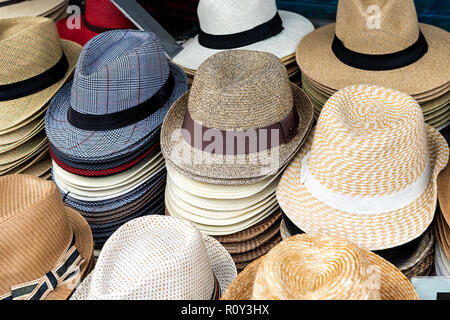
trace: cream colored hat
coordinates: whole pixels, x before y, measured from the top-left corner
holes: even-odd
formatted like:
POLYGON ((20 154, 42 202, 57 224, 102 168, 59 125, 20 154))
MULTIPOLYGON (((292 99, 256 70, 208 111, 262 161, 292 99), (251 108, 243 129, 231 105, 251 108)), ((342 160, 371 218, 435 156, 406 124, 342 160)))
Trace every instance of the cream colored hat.
POLYGON ((395 90, 376 86, 358 85, 341 89, 328 100, 323 109, 314 132, 284 173, 277 190, 277 199, 282 209, 292 222, 306 233, 319 232, 347 239, 361 247, 370 250, 379 250, 399 246, 412 240, 423 234, 433 220, 437 200, 436 177, 448 161, 449 151, 446 141, 436 130, 425 124, 420 107, 411 97, 395 90))
POLYGON ((53 19, 53 17, 57 18, 58 16, 54 13, 59 13, 67 8, 68 0, 24 0, 20 1, 16 0, 15 1, 7 0, 0 0, 0 19, 13 18, 23 17, 28 16, 43 16, 48 17, 53 19))
POLYGON ((130 221, 119 228, 106 242, 101 252, 94 269, 76 290, 71 299, 76 300, 107 300, 111 299, 126 300, 170 300, 174 299, 189 300, 205 300, 218 298, 226 289, 231 281, 236 277, 236 268, 231 257, 219 242, 208 236, 202 235, 190 224, 180 219, 166 216, 145 216, 130 221))
POLYGON ((285 11, 277 11, 276 0, 255 0, 251 1, 229 0, 216 1, 212 0, 200 0, 197 10, 201 32, 183 45, 184 49, 173 58, 173 62, 184 68, 194 70, 198 69, 201 63, 214 54, 223 50, 236 49, 263 51, 272 53, 281 59, 293 54, 298 43, 304 35, 314 30, 312 23, 307 19, 297 13, 285 11))

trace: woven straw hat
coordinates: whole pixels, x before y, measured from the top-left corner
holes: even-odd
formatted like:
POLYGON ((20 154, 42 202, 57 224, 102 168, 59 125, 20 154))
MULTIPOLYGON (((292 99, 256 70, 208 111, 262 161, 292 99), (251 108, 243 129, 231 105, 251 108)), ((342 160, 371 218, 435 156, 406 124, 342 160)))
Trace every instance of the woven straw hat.
POLYGON ((1 216, 0 241, 1 250, 0 261, 0 299, 67 299, 75 288, 76 282, 79 278, 84 276, 93 254, 93 239, 89 226, 82 216, 75 211, 64 206, 57 188, 54 183, 26 175, 9 175, 0 178, 0 212, 1 216), (76 271, 72 277, 70 274, 76 271))
POLYGON ((0 0, 0 19, 13 18, 23 17, 28 16, 45 16, 50 18, 54 13, 59 12, 67 7, 68 1, 66 0, 4 0, 0 0))
POLYGON ((441 245, 437 240, 435 251, 436 251, 435 260, 435 268, 436 276, 446 276, 446 277, 450 276, 450 259, 446 257, 444 250, 443 250, 441 245))
POLYGON ((277 198, 282 209, 291 221, 306 233, 319 232, 344 238, 368 250, 378 250, 396 247, 411 241, 424 233, 432 221, 436 207, 436 178, 447 162, 449 151, 445 139, 434 129, 424 123, 423 116, 419 106, 411 97, 395 90, 375 86, 359 85, 341 89, 328 100, 323 109, 314 132, 309 137, 303 148, 284 173, 277 190, 277 198))
POLYGON ((140 300, 157 299, 184 299, 203 300, 214 299, 216 288, 222 294, 236 275, 236 269, 230 256, 219 242, 210 237, 202 235, 190 224, 180 219, 164 216, 148 216, 135 219, 120 227, 108 240, 103 248, 93 271, 77 289, 71 299, 75 300, 108 299, 118 299, 123 300, 136 299, 140 300), (215 286, 215 278, 219 286, 215 286))
POLYGON ((0 85, 5 86, 0 92, 0 134, 11 132, 27 124, 27 119, 42 111, 53 96, 72 74, 81 49, 78 44, 65 40, 60 40, 53 20, 39 17, 26 17, 20 18, 5 19, 0 21, 0 59, 1 63, 0 72, 0 85))
POLYGON ((224 1, 200 0, 197 11, 201 30, 200 34, 189 40, 183 45, 184 49, 173 58, 173 62, 186 69, 197 70, 201 63, 214 54, 223 50, 236 49, 252 50, 269 52, 275 55, 280 59, 291 55, 295 52, 296 46, 304 35, 314 30, 312 23, 307 19, 297 13, 285 11, 277 11, 276 0, 258 0, 250 1, 228 0, 224 1))
POLYGON ((438 187, 437 189, 440 209, 447 225, 450 225, 450 166, 448 163, 444 170, 439 174, 438 179, 438 187))
POLYGON ((368 2, 363 0, 350 0, 348 1, 339 1, 337 10, 336 23, 324 26, 306 35, 299 44, 296 51, 296 56, 300 69, 310 78, 326 87, 337 90, 350 85, 365 83, 396 89, 414 96, 438 88, 448 85, 450 81, 450 34, 444 30, 430 25, 418 23, 417 16, 413 0, 388 1, 384 0, 376 0, 368 2))
POLYGON ((240 50, 232 50, 218 53, 207 59, 200 67, 196 75, 191 89, 173 104, 164 120, 161 133, 161 148, 164 156, 191 178, 204 182, 222 184, 241 184, 238 179, 246 179, 244 183, 255 183, 278 171, 282 167, 295 155, 311 125, 313 116, 311 101, 302 90, 289 81, 286 70, 278 58, 270 53, 240 50), (245 138, 250 131, 250 139, 258 139, 257 143, 241 143, 248 140, 236 139, 237 143, 233 142, 232 134, 245 138), (224 139, 208 145, 208 133, 218 134, 224 139), (281 141, 274 137, 269 133, 277 134, 281 141), (206 130, 204 136, 201 130, 206 130))
POLYGON ((406 277, 394 266, 379 256, 356 246, 344 240, 330 236, 307 234, 294 236, 282 242, 276 246, 266 255, 250 264, 229 286, 222 299, 227 300, 248 300, 252 299, 265 300, 288 300, 292 299, 301 300, 359 300, 376 299, 389 300, 418 299, 413 287, 406 277))

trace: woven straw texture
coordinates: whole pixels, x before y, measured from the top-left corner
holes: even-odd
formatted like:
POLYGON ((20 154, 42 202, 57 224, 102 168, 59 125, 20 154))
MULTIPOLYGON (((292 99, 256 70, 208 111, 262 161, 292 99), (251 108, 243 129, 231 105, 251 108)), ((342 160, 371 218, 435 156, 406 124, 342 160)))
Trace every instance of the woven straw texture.
POLYGON ((434 129, 424 124, 422 114, 416 102, 410 97, 395 90, 372 86, 360 85, 342 89, 332 96, 324 107, 314 133, 310 135, 305 145, 284 173, 277 191, 277 198, 283 211, 302 230, 308 233, 319 232, 347 239, 363 248, 370 250, 386 249, 401 245, 416 238, 425 231, 433 219, 436 206, 436 177, 448 161, 448 147, 444 138, 434 129), (360 197, 388 195, 402 190, 415 181, 422 172, 428 157, 431 170, 431 177, 428 185, 422 195, 405 207, 385 213, 362 215, 348 213, 328 206, 313 197, 300 181, 300 171, 303 158, 310 151, 308 163, 311 173, 320 183, 330 190, 343 195, 360 197))
POLYGON ((450 225, 450 166, 448 163, 444 170, 439 174, 438 179, 438 196, 440 209, 443 217, 447 225, 450 225))

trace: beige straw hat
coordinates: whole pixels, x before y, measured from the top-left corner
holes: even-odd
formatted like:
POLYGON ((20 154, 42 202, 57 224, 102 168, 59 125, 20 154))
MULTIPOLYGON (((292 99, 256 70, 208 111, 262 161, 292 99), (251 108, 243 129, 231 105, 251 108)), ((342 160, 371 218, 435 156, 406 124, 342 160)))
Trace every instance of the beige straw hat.
POLYGON ((189 223, 180 219, 164 216, 151 215, 134 219, 123 225, 107 240, 101 252, 94 269, 76 290, 71 299, 76 300, 107 300, 111 299, 126 300, 170 300, 174 299, 189 300, 203 300, 216 299, 225 291, 229 284, 236 276, 236 268, 230 256, 219 242, 208 236, 202 235, 189 223))
POLYGON ((187 92, 172 105, 162 125, 161 140, 161 148, 164 156, 191 178, 210 183, 232 184, 253 183, 262 180, 278 171, 296 154, 314 118, 310 100, 302 90, 288 80, 286 69, 277 57, 270 53, 240 50, 232 50, 218 53, 209 58, 200 66, 193 83, 191 90, 187 92), (238 181, 245 178, 244 182, 238 181))
POLYGON ((396 247, 411 241, 424 233, 432 221, 436 207, 437 192, 436 177, 448 161, 449 150, 445 139, 434 129, 424 123, 423 116, 419 106, 411 97, 395 90, 374 86, 358 85, 341 89, 328 100, 323 109, 314 132, 284 173, 277 190, 277 198, 280 206, 290 220, 306 233, 318 232, 341 237, 369 250, 378 250, 396 247))
POLYGON ((93 254, 93 237, 88 224, 79 213, 63 205, 59 191, 54 183, 26 175, 9 175, 0 178, 0 212, 1 216, 0 243, 0 299, 67 299, 74 289, 78 280, 85 275, 89 263, 93 254))
POLYGON ((275 246, 268 254, 255 261, 242 271, 230 285, 221 299, 226 300, 338 300, 363 300, 372 299, 395 300, 418 299, 413 287, 406 277, 394 266, 379 256, 356 246, 345 240, 325 235, 302 234, 291 237, 275 246))
POLYGON ((448 163, 444 170, 439 174, 438 179, 438 187, 437 189, 440 209, 443 217, 448 226, 450 223, 450 166, 448 163))
POLYGON ((351 85, 365 83, 396 89, 414 96, 447 85, 450 81, 450 34, 445 30, 426 24, 418 23, 416 11, 413 0, 401 0, 397 1, 375 0, 369 2, 362 0, 347 0, 338 2, 336 18, 336 23, 324 26, 306 35, 300 42, 297 48, 296 56, 300 69, 310 78, 326 87, 336 90, 351 85))
POLYGON ((23 1, 0 0, 0 19, 13 18, 23 17, 28 16, 45 16, 50 18, 54 16, 56 19, 55 13, 60 12, 63 8, 64 10, 67 8, 68 0, 21 0, 23 1))
POLYGON ((42 110, 53 96, 72 74, 78 57, 81 51, 81 46, 73 42, 59 39, 58 33, 55 24, 52 19, 37 17, 25 17, 0 20, 0 111, 0 135, 22 127, 21 123, 25 123, 37 113, 41 114, 42 110))

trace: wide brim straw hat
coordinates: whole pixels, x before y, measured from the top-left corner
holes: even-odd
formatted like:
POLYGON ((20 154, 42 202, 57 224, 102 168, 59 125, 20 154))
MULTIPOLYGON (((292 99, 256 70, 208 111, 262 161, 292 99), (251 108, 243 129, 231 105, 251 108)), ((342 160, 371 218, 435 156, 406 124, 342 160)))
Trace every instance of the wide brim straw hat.
POLYGON ((59 10, 60 8, 64 8, 66 4, 67 0, 45 0, 23 1, 13 1, 16 3, 10 4, 6 4, 10 1, 6 0, 2 0, 0 3, 1 10, 0 11, 0 19, 15 18, 23 17, 28 16, 47 16, 52 13, 59 10))
MULTIPOLYGON (((248 265, 229 286, 226 292, 222 295, 221 300, 251 300, 256 288, 260 294, 266 286, 270 286, 271 293, 278 293, 283 296, 289 295, 289 299, 296 299, 303 295, 303 299, 314 299, 314 291, 317 290, 317 297, 324 299, 332 299, 329 295, 333 293, 334 299, 339 299, 341 290, 347 296, 351 293, 358 296, 358 291, 362 289, 363 283, 353 281, 342 283, 342 281, 349 280, 338 276, 342 274, 354 274, 359 266, 353 265, 355 258, 376 269, 379 280, 377 292, 380 300, 417 300, 418 298, 410 282, 395 266, 379 256, 369 251, 357 247, 349 243, 341 247, 338 252, 335 248, 327 246, 328 239, 337 239, 337 238, 320 235, 304 235, 295 236, 283 241, 272 249, 269 253, 248 265), (310 256, 312 252, 322 251, 315 266, 313 260, 307 269, 313 268, 311 276, 320 276, 320 267, 338 269, 336 272, 322 271, 321 282, 323 289, 317 284, 307 283, 313 279, 303 276, 302 272, 306 268, 299 268, 296 273, 296 265, 306 263, 301 259, 292 259, 291 253, 296 252, 296 242, 306 238, 326 239, 320 246, 302 250, 310 256), (273 284, 268 282, 262 283, 261 278, 257 279, 258 270, 266 263, 270 266, 280 265, 280 267, 273 271, 273 277, 279 277, 279 283, 273 284), (326 286, 326 282, 339 281, 331 288, 326 286), (272 254, 276 249, 278 253, 282 247, 284 252, 281 256, 272 254), (330 260, 326 260, 325 256, 329 256, 330 260), (299 277, 305 277, 300 282, 299 277), (320 262, 325 262, 323 267, 320 262), (348 259, 343 258, 348 255, 348 259), (283 273, 289 272, 289 275, 283 273)), ((370 271, 362 269, 364 274, 370 271)))
POLYGON ((440 210, 443 217, 448 225, 450 225, 450 166, 448 163, 445 168, 439 175, 437 179, 438 183, 438 187, 437 190, 440 210))
MULTIPOLYGON (((420 124, 422 133, 427 138, 422 146, 428 150, 430 174, 429 182, 424 186, 424 190, 414 201, 398 209, 382 213, 371 212, 371 215, 346 212, 335 208, 319 200, 311 194, 301 180, 301 173, 308 155, 312 149, 314 133, 309 136, 303 147, 285 171, 282 177, 277 190, 277 199, 283 211, 293 223, 306 233, 319 232, 344 238, 365 249, 372 250, 380 250, 396 247, 411 241, 424 233, 433 220, 437 201, 437 175, 445 166, 448 160, 449 150, 447 143, 440 133, 426 124, 420 124)), ((368 86, 353 86, 341 90, 331 98, 323 110, 319 119, 331 116, 338 117, 334 112, 329 113, 330 110, 341 110, 336 108, 340 103, 335 101, 344 93, 351 101, 356 96, 366 98, 357 101, 363 106, 367 106, 367 102, 374 103, 377 90, 382 90, 384 97, 378 96, 383 101, 394 101, 393 108, 401 96, 404 102, 413 100, 405 95, 394 90, 368 86), (373 97, 368 97, 376 93, 373 97)), ((420 110, 411 108, 410 113, 414 110, 414 114, 419 114, 420 110)), ((380 168, 379 164, 374 163, 373 166, 380 168)), ((343 117, 351 117, 350 112, 343 117)), ((345 162, 346 158, 342 157, 341 161, 345 162)), ((333 132, 341 129, 333 128, 333 132)), ((410 145, 413 140, 408 140, 410 145)), ((328 125, 334 125, 330 121, 328 125)), ((327 122, 321 124, 326 126, 327 122)), ((401 130, 398 126, 396 130, 401 130)))
MULTIPOLYGON (((277 10, 280 16, 283 24, 283 30, 278 34, 268 39, 238 48, 244 50, 252 50, 269 52, 275 55, 280 59, 293 54, 299 41, 307 34, 315 29, 313 24, 306 18, 296 13, 282 10, 277 10)), ((201 63, 214 54, 222 50, 211 49, 203 46, 199 43, 198 35, 197 35, 183 44, 183 50, 174 57, 172 61, 182 67, 193 70, 197 70, 201 63)), ((227 22, 223 20, 224 28, 226 28, 227 22)))

